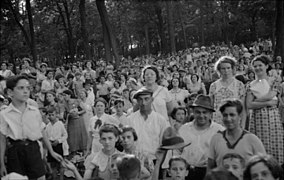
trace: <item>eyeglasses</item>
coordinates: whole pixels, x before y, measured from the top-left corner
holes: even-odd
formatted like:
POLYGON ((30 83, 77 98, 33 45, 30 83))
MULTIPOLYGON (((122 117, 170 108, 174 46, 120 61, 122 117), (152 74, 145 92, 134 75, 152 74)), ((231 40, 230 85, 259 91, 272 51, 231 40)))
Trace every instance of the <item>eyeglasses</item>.
POLYGON ((96 129, 96 128, 101 126, 102 124, 102 122, 99 118, 95 123, 94 129, 96 129))

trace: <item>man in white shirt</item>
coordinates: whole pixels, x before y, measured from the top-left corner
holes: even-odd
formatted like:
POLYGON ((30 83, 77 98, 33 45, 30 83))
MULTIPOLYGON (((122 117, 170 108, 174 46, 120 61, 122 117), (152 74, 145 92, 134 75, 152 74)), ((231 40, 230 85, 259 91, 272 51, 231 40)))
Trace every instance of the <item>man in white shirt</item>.
POLYGON ((216 134, 219 130, 224 130, 224 127, 212 121, 212 115, 215 110, 214 109, 213 103, 210 97, 205 95, 200 95, 196 97, 196 98, 193 104, 191 105, 193 109, 194 120, 191 122, 185 124, 179 129, 179 133, 186 143, 191 143, 191 145, 184 148, 181 155, 188 163, 191 167, 189 174, 189 179, 203 179, 206 173, 207 163, 209 151, 209 147, 212 136, 216 134))
POLYGON ((139 110, 130 115, 127 120, 127 124, 135 129, 137 133, 138 137, 137 149, 143 152, 148 155, 150 159, 156 159, 155 156, 156 149, 160 147, 164 130, 169 126, 168 122, 163 116, 156 112, 152 110, 151 105, 153 101, 153 92, 148 90, 145 88, 140 88, 134 95, 134 99, 136 99, 139 106, 139 110))

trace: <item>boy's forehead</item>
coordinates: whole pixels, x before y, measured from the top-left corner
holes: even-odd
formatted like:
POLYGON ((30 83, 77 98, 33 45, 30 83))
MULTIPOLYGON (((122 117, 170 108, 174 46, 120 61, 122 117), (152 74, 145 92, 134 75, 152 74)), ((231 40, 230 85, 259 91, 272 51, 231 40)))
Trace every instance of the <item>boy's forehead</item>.
POLYGON ((111 136, 115 137, 115 136, 114 132, 102 132, 101 137, 102 138, 113 137, 111 136))
POLYGON ((29 86, 30 84, 28 80, 26 79, 21 79, 17 82, 16 86, 29 86))

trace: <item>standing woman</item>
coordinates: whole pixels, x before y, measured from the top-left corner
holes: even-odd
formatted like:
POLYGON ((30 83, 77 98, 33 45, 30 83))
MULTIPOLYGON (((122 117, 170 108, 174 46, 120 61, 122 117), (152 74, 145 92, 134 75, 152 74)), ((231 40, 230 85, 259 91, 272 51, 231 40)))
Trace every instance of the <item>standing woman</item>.
POLYGON ((170 115, 172 111, 173 107, 172 98, 167 88, 158 85, 158 83, 160 79, 159 72, 157 68, 153 66, 146 66, 142 71, 142 77, 145 83, 145 87, 149 90, 153 92, 153 98, 152 109, 157 112, 161 114, 167 120, 169 120, 168 115, 170 115))
POLYGON ((86 101, 87 99, 88 94, 86 90, 84 89, 82 89, 79 94, 79 99, 78 99, 80 103, 80 105, 84 107, 85 111, 84 115, 83 113, 83 118, 86 129, 87 131, 88 129, 90 124, 90 120, 92 116, 93 118, 93 109, 91 105, 86 101))
POLYGON ((97 153, 98 152, 102 149, 102 144, 98 141, 100 140, 99 131, 102 125, 107 124, 113 124, 117 126, 117 128, 120 123, 110 115, 109 115, 105 113, 107 102, 102 98, 98 98, 95 102, 94 106, 95 106, 96 115, 91 118, 90 120, 90 124, 88 129, 88 137, 87 154, 93 153, 97 153))
POLYGON ((221 78, 211 84, 209 91, 209 95, 210 95, 214 103, 214 108, 216 111, 213 115, 213 120, 219 124, 223 124, 222 119, 222 115, 219 109, 224 99, 236 98, 241 100, 244 101, 245 93, 245 88, 244 84, 240 81, 239 81, 234 77, 236 70, 236 66, 237 64, 235 59, 231 57, 227 56, 223 56, 216 62, 215 66, 215 70, 219 73, 220 77, 221 78))
POLYGON ((171 88, 170 93, 171 94, 173 101, 172 99, 173 103, 173 107, 185 106, 184 99, 189 96, 189 92, 187 90, 181 89, 179 85, 180 85, 180 83, 179 79, 175 78, 174 77, 171 81, 172 90, 171 88))
POLYGON ((72 92, 69 90, 64 90, 63 93, 65 101, 65 108, 67 113, 67 117, 66 118, 68 122, 67 121, 67 126, 68 138, 67 140, 70 147, 69 149, 71 154, 75 154, 78 151, 86 150, 87 142, 87 134, 86 130, 82 116, 85 112, 85 111, 84 107, 80 105, 79 101, 76 99, 71 98, 72 92))
POLYGON ((277 159, 281 165, 284 161, 284 146, 283 127, 281 123, 279 110, 277 106, 278 106, 278 100, 277 96, 279 89, 279 83, 275 79, 269 78, 268 74, 270 61, 268 57, 263 55, 261 55, 254 58, 252 65, 256 76, 256 80, 252 81, 248 86, 247 90, 246 103, 247 108, 253 110, 249 122, 249 131, 253 133, 259 137, 263 143, 267 153, 273 155, 273 157, 277 159))

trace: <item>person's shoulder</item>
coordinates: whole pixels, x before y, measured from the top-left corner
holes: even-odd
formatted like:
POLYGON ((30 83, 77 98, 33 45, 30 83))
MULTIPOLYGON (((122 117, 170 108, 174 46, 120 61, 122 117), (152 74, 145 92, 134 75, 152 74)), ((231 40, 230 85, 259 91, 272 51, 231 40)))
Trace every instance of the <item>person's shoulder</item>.
POLYGON ((251 142, 260 141, 260 139, 254 134, 248 131, 245 131, 245 138, 249 141, 247 142, 251 142))
POLYGON ((180 127, 179 132, 189 132, 190 130, 193 126, 193 121, 189 122, 188 122, 184 124, 180 127))
POLYGON ((211 127, 216 130, 218 131, 216 132, 223 131, 225 130, 225 127, 215 122, 212 122, 211 127))

